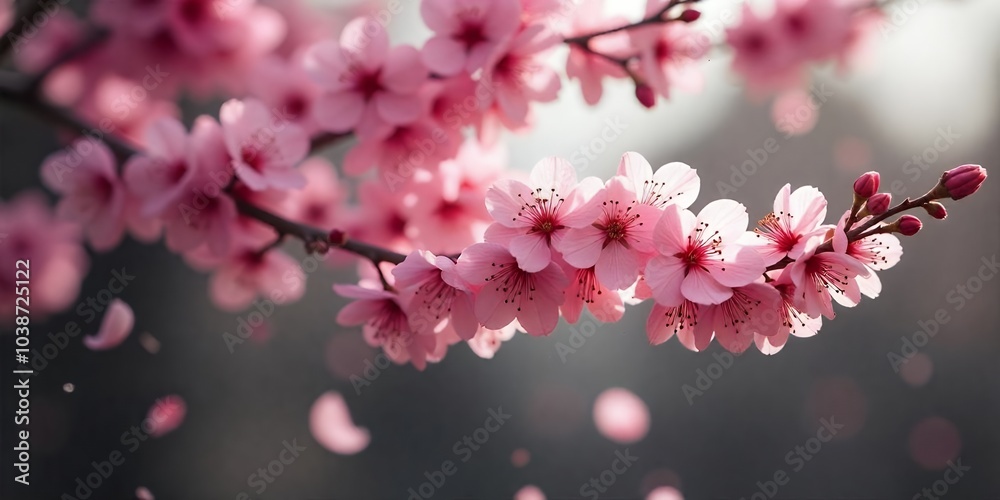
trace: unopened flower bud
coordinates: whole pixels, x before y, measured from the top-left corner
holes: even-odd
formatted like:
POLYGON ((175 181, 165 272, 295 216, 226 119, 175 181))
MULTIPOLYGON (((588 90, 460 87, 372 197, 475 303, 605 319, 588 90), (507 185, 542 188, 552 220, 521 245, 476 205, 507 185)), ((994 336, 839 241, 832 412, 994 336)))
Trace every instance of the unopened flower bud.
POLYGON ((959 200, 978 191, 984 182, 987 176, 986 169, 978 165, 963 165, 947 171, 942 175, 939 186, 943 186, 947 196, 955 200, 959 200))
POLYGON ((929 202, 923 205, 923 207, 933 218, 941 220, 947 218, 947 212, 945 207, 941 204, 937 202, 929 202))
POLYGON ((878 192, 880 184, 880 177, 879 172, 871 171, 861 175, 855 182, 853 187, 856 195, 864 199, 866 199, 872 196, 878 192))
POLYGON ((635 96, 641 104, 647 108, 651 108, 655 105, 656 97, 654 90, 648 84, 642 83, 637 83, 635 91, 635 96))
POLYGON ((688 9, 683 11, 678 18, 681 22, 689 23, 693 22, 697 20, 701 17, 701 11, 694 9, 688 9))
POLYGON ((866 210, 868 214, 876 216, 884 213, 888 210, 891 203, 891 194, 887 193, 875 193, 866 201, 866 210))
POLYGON ((347 238, 346 234, 342 230, 335 229, 329 232, 329 240, 332 245, 337 246, 341 246, 346 242, 347 238))
POLYGON ((898 232, 906 236, 914 236, 922 227, 922 223, 919 218, 908 214, 900 217, 896 223, 898 228, 898 232))

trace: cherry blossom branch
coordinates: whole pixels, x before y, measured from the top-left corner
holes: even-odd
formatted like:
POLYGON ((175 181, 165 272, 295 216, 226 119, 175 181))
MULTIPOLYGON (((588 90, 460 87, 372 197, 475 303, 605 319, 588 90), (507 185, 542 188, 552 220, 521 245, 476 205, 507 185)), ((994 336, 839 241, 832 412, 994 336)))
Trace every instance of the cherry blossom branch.
POLYGON ((670 10, 680 5, 696 3, 701 0, 671 0, 657 12, 637 22, 595 32, 567 38, 563 39, 565 44, 578 45, 581 49, 599 56, 604 56, 604 54, 595 51, 589 47, 589 41, 595 38, 606 35, 629 30, 652 24, 661 24, 681 19, 665 19, 664 16, 670 10))
MULTIPOLYGON (((342 231, 329 231, 288 220, 238 197, 234 196, 235 203, 241 213, 274 228, 279 234, 278 244, 288 235, 300 239, 310 252, 325 252, 330 248, 338 248, 368 259, 378 268, 378 264, 385 262, 399 264, 405 259, 404 255, 383 248, 349 239, 342 231)), ((50 104, 40 98, 30 85, 24 82, 23 76, 0 72, 0 99, 11 102, 63 129, 104 142, 121 161, 140 152, 136 146, 132 145, 110 132, 102 132, 70 111, 50 104)), ((333 143, 349 134, 323 134, 311 139, 312 151, 333 143)), ((264 248, 264 253, 271 248, 264 248)))
POLYGON ((237 197, 235 201, 238 209, 242 214, 257 220, 274 228, 280 236, 290 236, 300 239, 305 243, 308 250, 323 252, 330 248, 339 248, 367 259, 377 266, 384 262, 399 264, 405 259, 405 255, 372 245, 349 239, 343 232, 337 230, 327 231, 304 224, 288 220, 267 210, 237 197))

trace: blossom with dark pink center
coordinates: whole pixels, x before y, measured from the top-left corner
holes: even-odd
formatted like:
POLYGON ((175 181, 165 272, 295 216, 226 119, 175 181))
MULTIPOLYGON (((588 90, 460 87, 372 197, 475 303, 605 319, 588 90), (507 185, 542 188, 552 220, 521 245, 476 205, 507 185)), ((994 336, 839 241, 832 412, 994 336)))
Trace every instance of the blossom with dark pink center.
POLYGON ((680 304, 673 306, 665 306, 657 303, 653 306, 647 319, 646 326, 647 337, 651 345, 657 345, 665 342, 675 335, 683 346, 693 351, 702 351, 708 347, 713 337, 713 326, 711 321, 702 321, 700 317, 700 311, 703 306, 684 299, 680 304))
POLYGON ((362 325, 363 334, 367 343, 374 347, 382 347, 387 356, 395 363, 400 364, 411 362, 417 369, 422 371, 437 347, 436 335, 420 335, 413 331, 406 313, 407 301, 394 292, 369 288, 353 285, 339 285, 334 285, 334 291, 341 296, 355 300, 342 308, 337 317, 337 322, 344 326, 362 325))
POLYGON ((508 249, 500 245, 491 243, 480 243, 471 246, 463 252, 458 261, 458 273, 476 289, 475 308, 476 316, 482 325, 491 329, 502 329, 516 319, 527 333, 537 336, 550 334, 558 324, 559 308, 565 301, 564 291, 570 282, 557 263, 551 262, 545 267, 535 272, 529 272, 519 267, 515 258, 508 249))
POLYGON ((423 20, 435 35, 426 42, 421 53, 424 64, 436 73, 448 76, 464 71, 472 73, 482 68, 491 54, 502 41, 514 35, 520 24, 521 6, 519 0, 423 0, 419 6, 423 20))
POLYGON ((546 52, 559 43, 560 39, 540 25, 531 25, 506 41, 496 50, 485 66, 480 80, 482 85, 491 90, 495 98, 493 105, 500 121, 509 128, 516 129, 524 127, 529 122, 530 106, 531 102, 549 102, 555 100, 561 87, 560 77, 544 59, 546 52))
POLYGON ((834 252, 816 252, 815 248, 809 250, 789 266, 787 271, 798 295, 796 299, 796 307, 807 315, 815 317, 822 315, 829 319, 835 318, 831 299, 846 307, 854 307, 860 302, 861 294, 858 278, 868 277, 870 272, 862 262, 846 254, 847 249, 846 238, 836 235, 834 239, 834 252))
POLYGON ((517 258, 519 266, 530 273, 546 268, 552 260, 552 247, 559 249, 559 242, 570 228, 577 228, 589 225, 596 220, 601 210, 601 206, 587 203, 600 189, 601 183, 597 178, 588 178, 577 184, 575 168, 563 158, 549 157, 537 163, 531 173, 530 186, 516 180, 507 179, 499 181, 486 192, 486 206, 498 226, 496 230, 487 230, 487 241, 497 241, 509 246, 511 253, 517 258))
POLYGON ((751 283, 741 287, 734 288, 730 298, 717 305, 702 305, 699 311, 699 320, 711 324, 718 342, 728 351, 738 353, 745 351, 754 341, 755 336, 771 337, 777 334, 782 322, 782 303, 780 295, 773 286, 763 283, 751 283))
POLYGON ((90 245, 97 251, 110 250, 121 241, 125 229, 127 193, 123 182, 118 178, 114 156, 104 143, 90 139, 79 139, 68 149, 50 155, 42 164, 42 178, 47 187, 63 196, 56 210, 60 217, 83 224, 90 245))
POLYGON ((384 27, 374 17, 361 17, 349 22, 342 32, 339 41, 322 41, 311 47, 305 57, 306 68, 324 91, 315 104, 316 117, 321 127, 333 132, 345 132, 356 129, 360 136, 368 136, 385 124, 398 125, 413 122, 423 111, 417 92, 429 76, 416 49, 407 45, 390 48, 388 35, 384 27))
POLYGON ((238 311, 246 308, 259 296, 278 305, 298 301, 305 293, 305 275, 299 264, 288 255, 277 249, 261 252, 255 248, 243 248, 233 253, 213 274, 209 283, 210 296, 214 304, 221 309, 228 311, 238 311))
MULTIPOLYGON (((645 26, 629 31, 633 47, 639 49, 638 73, 642 81, 651 87, 658 95, 669 99, 672 88, 677 88, 684 91, 695 92, 704 86, 704 77, 698 67, 699 62, 711 46, 707 43, 702 43, 694 31, 687 23, 671 22, 645 26)), ((647 3, 646 14, 651 15, 660 11, 666 2, 662 0, 651 0, 647 3)))
POLYGON ((775 334, 770 336, 755 334, 754 341, 758 349, 764 354, 769 355, 774 354, 781 350, 787 342, 789 335, 800 337, 810 337, 817 334, 822 325, 822 317, 815 317, 804 314, 795 306, 796 299, 795 286, 791 282, 788 274, 776 271, 772 271, 767 275, 775 280, 769 283, 777 290, 781 297, 781 305, 778 312, 781 323, 775 334))
POLYGON ((409 301, 408 317, 411 327, 417 334, 431 334, 439 332, 444 326, 451 326, 462 340, 471 340, 480 327, 474 311, 473 297, 468 284, 457 272, 455 262, 446 256, 438 256, 426 251, 414 251, 400 264, 393 268, 392 272, 396 286, 413 297, 409 301))
POLYGON ((748 218, 745 207, 735 201, 722 199, 709 203, 697 216, 674 205, 668 205, 655 229, 654 240, 659 255, 648 262, 644 275, 656 301, 662 305, 675 306, 686 300, 701 304, 720 304, 732 296, 732 288, 746 285, 758 279, 767 267, 758 253, 750 248, 739 245, 737 241, 746 229, 748 218))
POLYGON ((741 238, 740 242, 759 251, 767 266, 777 263, 786 257, 795 259, 802 255, 807 247, 814 239, 824 237, 827 229, 821 226, 827 212, 827 201, 820 191, 810 186, 803 186, 792 192, 789 183, 782 187, 774 201, 773 211, 758 222, 758 226, 752 234, 748 234, 741 238))
POLYGON ((635 282, 646 259, 644 256, 653 252, 653 232, 661 211, 655 206, 639 203, 630 181, 624 176, 613 176, 606 185, 588 204, 599 208, 599 216, 589 225, 570 228, 556 246, 568 264, 581 269, 595 267, 597 278, 610 289, 623 289, 635 282))
POLYGON ((596 274, 594 266, 584 269, 566 269, 570 282, 566 290, 566 301, 561 307, 561 313, 568 323, 572 324, 577 322, 584 308, 590 311, 597 321, 605 323, 616 322, 623 317, 625 309, 622 297, 618 291, 610 288, 602 283, 596 274))
POLYGON ((234 99, 224 103, 220 111, 220 116, 226 147, 230 155, 235 175, 251 189, 257 191, 269 188, 282 189, 297 189, 305 186, 305 178, 294 168, 309 152, 309 137, 301 127, 289 121, 274 110, 269 110, 261 101, 254 99, 238 100, 234 99))

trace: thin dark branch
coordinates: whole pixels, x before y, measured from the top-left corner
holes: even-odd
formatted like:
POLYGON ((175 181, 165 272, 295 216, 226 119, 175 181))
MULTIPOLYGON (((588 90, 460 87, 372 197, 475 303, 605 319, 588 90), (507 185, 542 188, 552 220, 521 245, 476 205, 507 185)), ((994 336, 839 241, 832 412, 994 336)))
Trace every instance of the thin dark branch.
POLYGON ((0 39, 0 60, 2 60, 13 47, 16 39, 20 38, 24 41, 24 32, 26 28, 30 26, 33 21, 34 16, 43 11, 42 0, 29 0, 29 3, 17 12, 13 23, 6 33, 0 39))
POLYGON ((110 32, 102 28, 92 28, 80 42, 70 49, 62 53, 46 67, 36 74, 32 76, 28 83, 28 87, 34 91, 38 89, 47 76, 52 73, 55 69, 88 53, 106 40, 110 32))

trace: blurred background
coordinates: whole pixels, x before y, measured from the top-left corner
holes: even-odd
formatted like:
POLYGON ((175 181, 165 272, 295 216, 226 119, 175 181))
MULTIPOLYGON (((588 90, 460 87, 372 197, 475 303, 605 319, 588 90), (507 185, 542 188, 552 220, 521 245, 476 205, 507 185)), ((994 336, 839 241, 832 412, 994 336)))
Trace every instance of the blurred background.
MULTIPOLYGON (((206 278, 161 246, 128 241, 110 253, 95 254, 78 303, 97 294, 122 267, 136 277, 119 296, 135 309, 136 328, 123 345, 107 352, 91 352, 76 339, 31 380, 32 485, 29 490, 12 482, 12 338, 9 325, 1 325, 3 498, 62 498, 114 450, 126 450, 119 437, 141 422, 155 399, 177 393, 188 403, 183 425, 162 439, 143 441, 90 498, 133 498, 139 485, 166 499, 271 498, 406 498, 450 459, 458 470, 433 492, 439 498, 509 498, 526 485, 535 485, 549 498, 579 498, 586 483, 612 467, 620 452, 636 458, 599 497, 640 499, 657 486, 672 485, 689 498, 917 498, 944 478, 951 498, 1000 498, 1000 280, 991 266, 1000 251, 1000 188, 992 178, 976 196, 948 205, 948 221, 925 220, 924 230, 904 242, 903 261, 882 274, 883 296, 839 312, 813 339, 792 338, 782 352, 767 357, 753 349, 730 360, 716 343, 706 353, 691 353, 674 340, 651 348, 643 331, 649 304, 632 307, 618 325, 563 325, 547 339, 517 335, 487 361, 460 344, 422 373, 407 365, 369 371, 370 385, 352 384, 378 356, 357 330, 338 327, 333 318, 345 301, 331 293, 331 283, 354 281, 354 269, 311 271, 304 300, 276 309, 264 331, 230 350, 224 339, 246 315, 220 312, 207 301, 206 278), (356 424, 371 431, 371 444, 353 457, 333 454, 314 441, 309 428, 309 408, 322 393, 341 392, 356 424), (596 396, 613 387, 627 388, 644 401, 651 417, 648 435, 631 445, 613 442, 597 432, 592 414, 596 396), (248 485, 251 475, 266 466, 293 440, 306 449, 260 492, 248 485), (454 448, 499 408, 511 417, 465 460, 454 448), (946 319, 897 373, 891 361, 929 325, 946 319), (814 440, 827 421, 843 425, 828 442, 814 440), (144 332, 160 342, 155 355, 139 344, 144 332), (953 485, 949 462, 967 468, 953 485), (808 460, 788 459, 798 447, 808 447, 808 460), (779 472, 789 480, 769 490, 779 472)), ((608 177, 624 151, 640 151, 655 165, 681 160, 697 168, 703 185, 695 211, 714 198, 734 198, 748 206, 752 221, 765 215, 781 185, 814 185, 830 199, 829 221, 849 207, 851 182, 864 170, 880 170, 883 188, 898 198, 925 193, 943 171, 964 163, 981 163, 995 175, 1000 149, 1000 4, 992 0, 908 1, 914 6, 878 33, 865 63, 843 76, 830 67, 814 73, 813 102, 801 115, 816 126, 806 135, 790 136, 776 129, 770 100, 748 99, 729 70, 730 54, 716 49, 705 66, 707 85, 702 94, 679 94, 649 111, 636 104, 630 82, 614 82, 600 106, 585 107, 576 82, 565 82, 558 102, 538 107, 536 127, 529 135, 507 137, 512 168, 526 170, 547 154, 581 158, 582 174, 608 177), (748 176, 737 172, 765 143, 778 145, 748 176), (925 158, 926 172, 913 164, 914 155, 925 158)), ((38 166, 61 142, 47 125, 8 104, 0 103, 0 199, 39 185, 38 166)), ((390 26, 394 42, 419 42, 425 38, 416 2, 407 1, 390 26)), ((34 346, 78 317, 74 308, 33 325, 34 346)), ((705 21, 738 15, 740 2, 705 0, 705 21)), ((218 109, 214 102, 187 105, 184 118, 218 109)), ((627 0, 613 6, 634 17, 642 3, 627 0)), ((337 164, 346 146, 327 152, 337 164)))

